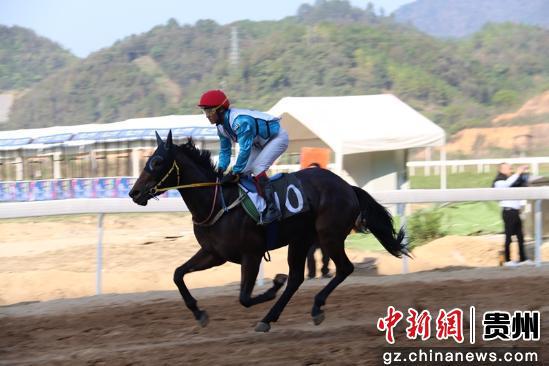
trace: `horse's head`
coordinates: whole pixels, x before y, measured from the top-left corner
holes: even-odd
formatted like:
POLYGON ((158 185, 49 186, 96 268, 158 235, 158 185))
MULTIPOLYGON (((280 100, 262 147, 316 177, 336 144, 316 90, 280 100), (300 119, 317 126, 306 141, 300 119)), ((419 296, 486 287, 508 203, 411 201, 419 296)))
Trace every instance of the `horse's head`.
POLYGON ((135 203, 143 206, 147 205, 148 200, 162 193, 157 191, 160 186, 165 185, 170 176, 174 176, 178 173, 173 171, 174 163, 174 148, 171 129, 167 137, 165 143, 160 136, 156 132, 157 147, 153 154, 149 157, 140 175, 129 193, 129 195, 135 203))

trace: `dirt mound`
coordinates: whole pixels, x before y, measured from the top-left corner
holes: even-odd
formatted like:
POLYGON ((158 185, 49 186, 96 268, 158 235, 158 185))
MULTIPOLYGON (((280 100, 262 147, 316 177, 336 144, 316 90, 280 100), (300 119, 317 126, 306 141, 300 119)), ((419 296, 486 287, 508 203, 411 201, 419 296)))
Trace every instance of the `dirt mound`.
POLYGON ((459 132, 452 137, 451 141, 446 144, 446 151, 450 154, 464 154, 468 155, 473 154, 477 156, 485 155, 495 148, 507 150, 522 151, 534 151, 542 149, 549 145, 549 123, 541 123, 541 124, 510 126, 479 128, 471 128, 465 129, 459 132))
MULTIPOLYGON (((476 237, 466 236, 447 236, 418 247, 412 251, 413 259, 407 259, 407 264, 409 272, 416 272, 447 268, 452 268, 495 267, 499 266, 499 253, 503 248, 503 243, 504 239, 502 235, 493 235, 489 236, 476 237)), ((378 272, 385 275, 389 275, 402 273, 403 264, 401 260, 391 256, 384 252, 368 252, 368 256, 373 257, 377 259, 378 272)), ((549 261, 549 245, 542 245, 542 261, 549 261)), ((518 246, 512 243, 511 250, 511 256, 513 260, 518 260, 518 246)), ((530 258, 534 258, 533 251, 533 243, 527 243, 526 248, 530 258)))
POLYGON ((530 99, 514 113, 508 113, 497 116, 491 122, 495 124, 509 121, 518 118, 537 116, 547 114, 549 120, 549 90, 539 95, 530 99))
POLYGON ((446 149, 449 154, 460 154, 480 156, 489 156, 490 151, 496 149, 511 150, 516 152, 533 151, 544 151, 544 148, 549 145, 549 109, 549 90, 529 100, 520 108, 516 112, 501 114, 492 119, 492 123, 495 127, 473 128, 463 129, 452 137, 450 142, 446 145, 446 149), (514 120, 529 118, 534 118, 533 122, 546 122, 527 125, 521 124, 510 126, 497 126, 499 123, 512 124, 514 120), (540 120, 541 116, 546 116, 547 121, 540 120))
MULTIPOLYGON (((424 271, 447 267, 491 267, 498 266, 498 252, 502 247, 502 242, 496 237, 476 237, 448 236, 433 241, 427 244, 415 248, 412 254, 414 258, 408 261, 408 267, 411 272, 424 271)), ((383 274, 395 274, 402 273, 402 264, 400 260, 381 252, 378 259, 379 272, 383 274)))

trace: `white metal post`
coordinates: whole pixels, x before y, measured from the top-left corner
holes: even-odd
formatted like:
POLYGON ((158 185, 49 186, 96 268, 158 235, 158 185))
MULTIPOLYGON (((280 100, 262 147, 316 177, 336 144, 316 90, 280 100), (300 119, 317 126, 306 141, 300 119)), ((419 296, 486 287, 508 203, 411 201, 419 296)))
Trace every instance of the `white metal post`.
POLYGON ((447 187, 447 182, 446 161, 446 140, 444 136, 444 139, 443 144, 440 151, 440 167, 441 171, 440 176, 440 188, 442 189, 446 189, 447 187))
MULTIPOLYGON (((430 162, 432 158, 432 151, 430 146, 425 148, 425 162, 430 162)), ((429 164, 425 164, 424 167, 424 176, 430 176, 430 166, 429 164)))
POLYGON ((104 213, 98 213, 98 238, 96 254, 97 258, 96 275, 96 295, 100 295, 102 292, 102 264, 103 250, 102 246, 103 242, 103 225, 104 213))
POLYGON ((532 162, 532 175, 535 176, 539 176, 539 164, 538 162, 534 162, 533 164, 532 162))
POLYGON ((61 152, 54 152, 53 155, 52 160, 53 158, 53 179, 60 179, 62 178, 61 167, 61 152))
POLYGON ((15 180, 23 180, 24 178, 24 158, 20 156, 18 156, 14 159, 15 169, 15 180))
POLYGON ((131 165, 132 169, 131 173, 132 177, 138 177, 140 174, 140 164, 141 150, 134 147, 131 151, 131 165))
POLYGON ((256 283, 257 283, 258 286, 263 286, 264 284, 264 261, 262 258, 260 265, 259 271, 256 283))

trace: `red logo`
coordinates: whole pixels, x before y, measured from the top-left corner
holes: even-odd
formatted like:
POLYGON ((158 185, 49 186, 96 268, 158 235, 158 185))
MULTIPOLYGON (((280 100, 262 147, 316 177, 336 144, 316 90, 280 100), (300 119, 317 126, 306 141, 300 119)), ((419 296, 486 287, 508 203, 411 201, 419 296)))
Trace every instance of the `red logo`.
POLYGON ((406 334, 408 339, 415 339, 420 335, 422 340, 426 340, 430 338, 431 334, 431 328, 430 324, 432 318, 428 310, 424 310, 419 314, 415 309, 409 308, 408 311, 409 315, 406 319, 409 325, 406 329, 406 334))
POLYGON ((383 318, 379 318, 377 324, 377 330, 386 332, 386 339, 389 344, 394 344, 395 340, 394 338, 393 329, 403 317, 403 312, 396 310, 393 306, 389 306, 387 312, 387 317, 383 318))
POLYGON ((443 309, 439 310, 439 313, 436 319, 436 338, 440 340, 447 339, 450 337, 454 338, 456 342, 461 343, 464 341, 463 334, 463 311, 457 308, 447 312, 443 309))

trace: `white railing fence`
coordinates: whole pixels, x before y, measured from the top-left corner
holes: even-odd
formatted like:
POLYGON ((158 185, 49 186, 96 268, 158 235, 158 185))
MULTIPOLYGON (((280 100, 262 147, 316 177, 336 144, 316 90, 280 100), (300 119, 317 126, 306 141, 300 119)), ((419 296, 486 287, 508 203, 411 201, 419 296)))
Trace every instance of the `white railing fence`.
POLYGON ((436 160, 414 161, 409 161, 406 165, 409 171, 410 176, 414 176, 416 173, 416 169, 424 169, 424 175, 431 175, 431 168, 435 175, 440 175, 440 168, 450 168, 451 173, 459 173, 464 172, 466 166, 477 166, 477 173, 482 173, 495 172, 498 165, 504 162, 514 165, 529 165, 532 175, 537 176, 539 175, 541 164, 549 164, 549 157, 524 157, 520 158, 509 158, 487 159, 450 160, 436 160), (496 169, 491 169, 492 166, 496 169))
MULTIPOLYGON (((188 210, 181 198, 167 198, 159 200, 151 200, 147 206, 139 206, 135 204, 128 198, 97 198, 93 199, 73 199, 50 201, 18 202, 0 203, 0 219, 58 215, 87 214, 98 214, 97 264, 96 269, 96 293, 101 294, 103 260, 102 256, 103 220, 105 214, 114 213, 142 213, 165 212, 180 212, 188 210)), ((401 223, 406 221, 404 206, 409 203, 425 203, 448 202, 516 200, 534 200, 535 230, 535 262, 538 268, 541 264, 542 222, 541 200, 549 200, 549 187, 525 187, 509 189, 508 188, 452 189, 398 190, 370 192, 374 198, 384 205, 395 204, 400 205, 401 223)), ((407 260, 404 256, 403 263, 403 272, 407 273, 407 260)), ((259 285, 263 284, 262 271, 260 271, 259 285)))

